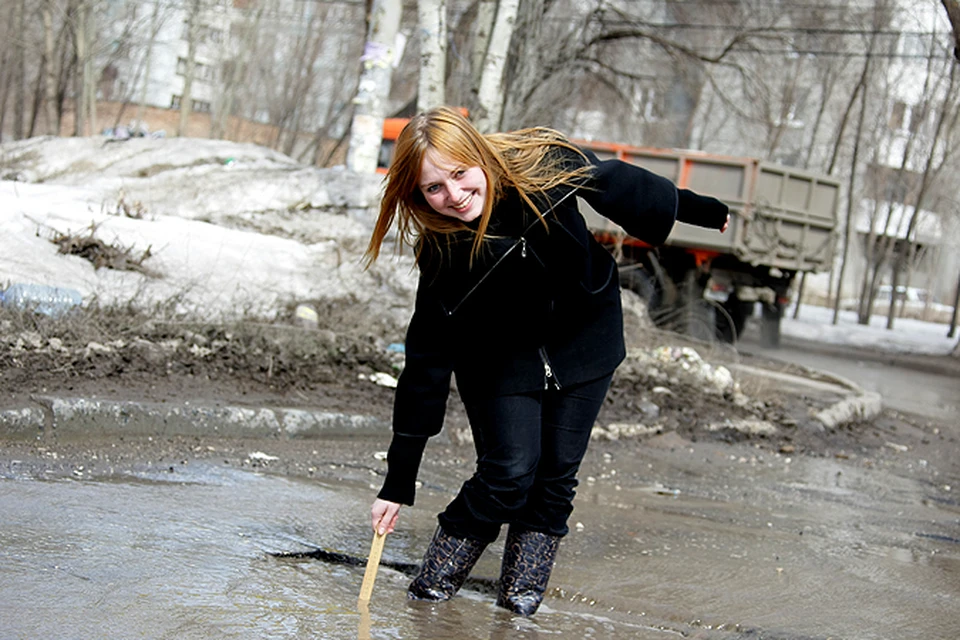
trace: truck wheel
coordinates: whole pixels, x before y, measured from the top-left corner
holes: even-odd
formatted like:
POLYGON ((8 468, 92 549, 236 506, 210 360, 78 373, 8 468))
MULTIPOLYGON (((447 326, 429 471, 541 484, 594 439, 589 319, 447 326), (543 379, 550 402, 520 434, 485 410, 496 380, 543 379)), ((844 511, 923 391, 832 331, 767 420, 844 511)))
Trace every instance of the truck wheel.
POLYGON ((729 298, 716 312, 717 337, 727 343, 734 344, 740 339, 749 313, 751 303, 744 303, 732 294, 729 298))
POLYGON ((713 304, 703 298, 704 287, 697 277, 697 272, 691 269, 686 274, 684 280, 681 299, 682 303, 682 332, 696 339, 711 342, 716 339, 715 330, 717 321, 716 316, 716 310, 713 304))
POLYGON ((781 336, 780 326, 782 313, 782 306, 777 303, 762 303, 761 326, 761 345, 766 348, 779 348, 781 336))
POLYGON ((621 285, 626 288, 638 294, 646 303, 648 313, 651 320, 656 326, 663 328, 666 322, 666 318, 669 314, 663 310, 663 296, 661 288, 655 277, 642 269, 629 269, 621 272, 621 285))

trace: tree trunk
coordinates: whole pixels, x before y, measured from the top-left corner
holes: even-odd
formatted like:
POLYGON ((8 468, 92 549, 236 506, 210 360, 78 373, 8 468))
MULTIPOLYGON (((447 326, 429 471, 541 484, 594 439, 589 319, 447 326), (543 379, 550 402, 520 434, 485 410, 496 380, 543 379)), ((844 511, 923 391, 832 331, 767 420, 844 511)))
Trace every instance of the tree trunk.
POLYGON ((184 82, 180 102, 180 108, 177 135, 181 137, 188 135, 188 127, 192 109, 192 85, 196 62, 196 52, 198 43, 200 14, 200 0, 192 0, 187 18, 188 47, 186 63, 184 73, 184 82))
POLYGON ((86 2, 79 0, 75 6, 74 21, 74 36, 78 75, 74 79, 74 105, 75 117, 74 136, 85 136, 86 130, 86 107, 88 103, 85 93, 88 87, 85 76, 88 70, 86 62, 88 56, 86 36, 87 32, 85 25, 87 11, 86 2))
POLYGON ((857 233, 854 227, 854 204, 856 197, 855 182, 863 125, 868 102, 866 97, 872 59, 873 46, 876 38, 875 32, 871 38, 867 56, 858 85, 853 94, 860 93, 861 103, 851 162, 851 170, 848 186, 846 219, 841 263, 837 281, 836 297, 834 301, 832 324, 838 325, 843 282, 852 234, 857 233))
POLYGON ((347 155, 347 167, 351 170, 364 173, 375 173, 382 139, 383 123, 386 112, 394 60, 394 46, 399 27, 402 5, 401 0, 373 0, 368 27, 368 34, 361 60, 362 68, 356 95, 354 99, 355 109, 351 125, 350 142, 347 155))
POLYGON ((96 38, 94 14, 94 7, 92 3, 87 3, 83 24, 87 55, 85 59, 83 78, 85 86, 84 93, 86 104, 87 129, 89 136, 97 133, 97 86, 100 75, 96 72, 93 48, 96 38))
POLYGON ((261 3, 257 6, 253 19, 244 19, 244 37, 236 48, 238 55, 234 60, 232 68, 223 88, 223 98, 218 102, 216 112, 211 119, 211 138, 222 139, 226 134, 228 119, 232 113, 238 89, 246 72, 250 58, 257 49, 257 35, 265 9, 265 3, 261 3))
POLYGON ((417 107, 417 111, 422 111, 445 104, 446 57, 447 51, 446 0, 419 0, 418 5, 420 44, 420 62, 417 107))
POLYGON ((159 20, 160 2, 154 4, 152 16, 151 17, 148 40, 144 56, 144 66, 143 83, 141 88, 135 120, 137 130, 145 130, 144 125, 144 121, 148 92, 151 80, 153 48, 161 25, 159 20))
POLYGON ((485 60, 489 46, 492 31, 497 12, 497 0, 478 0, 475 28, 475 33, 471 53, 471 71, 472 77, 471 86, 477 88, 480 84, 485 60))
MULTIPOLYGON (((907 245, 912 242, 911 238, 916 230, 927 192, 935 176, 943 166, 947 164, 951 149, 947 146, 941 152, 938 144, 945 127, 950 131, 956 126, 957 116, 956 107, 950 108, 951 102, 946 100, 938 115, 936 129, 932 137, 933 143, 925 160, 920 189, 917 194, 912 214, 908 223, 904 238, 907 245), (952 117, 951 124, 947 126, 947 119, 952 117), (935 161, 940 163, 934 168, 935 161)), ((898 252, 893 267, 893 276, 891 284, 891 302, 887 317, 886 329, 893 329, 894 324, 896 292, 910 252, 909 247, 905 246, 903 251, 898 252)), ((945 95, 950 97, 955 90, 956 71, 957 65, 950 64, 949 80, 945 95)))
POLYGON ((545 0, 525 0, 519 8, 514 28, 522 33, 522 37, 514 38, 511 50, 510 67, 507 71, 504 88, 505 103, 499 127, 507 129, 517 128, 528 124, 533 101, 530 99, 541 85, 542 81, 545 56, 543 46, 544 39, 542 27, 549 3, 545 0))
POLYGON ((44 101, 47 124, 47 133, 51 135, 60 135, 60 122, 57 107, 57 76, 56 53, 53 26, 53 7, 55 0, 45 0, 42 10, 42 17, 44 33, 45 70, 44 101))
MULTIPOLYGON (((13 138, 17 140, 24 138, 25 126, 24 110, 26 98, 26 59, 25 50, 26 46, 25 41, 15 44, 15 55, 13 63, 13 81, 14 85, 13 98, 13 138)), ((25 34, 25 15, 26 11, 25 0, 18 0, 15 5, 15 11, 13 23, 18 34, 25 34)))
POLYGON ((794 310, 792 315, 793 319, 798 319, 802 300, 804 292, 807 274, 806 270, 799 275, 801 275, 798 288, 794 310))
POLYGON ((484 61, 482 74, 478 92, 478 112, 475 118, 478 129, 486 133, 494 131, 500 127, 504 104, 504 93, 503 82, 505 66, 519 5, 519 0, 500 0, 496 17, 491 34, 490 43, 484 61))
MULTIPOLYGON (((947 337, 953 338, 956 334, 958 315, 958 307, 960 307, 960 277, 958 277, 953 304, 953 308, 947 337)), ((957 353, 958 349, 954 349, 954 352, 957 353)), ((958 343, 958 348, 960 348, 960 343, 958 343)))

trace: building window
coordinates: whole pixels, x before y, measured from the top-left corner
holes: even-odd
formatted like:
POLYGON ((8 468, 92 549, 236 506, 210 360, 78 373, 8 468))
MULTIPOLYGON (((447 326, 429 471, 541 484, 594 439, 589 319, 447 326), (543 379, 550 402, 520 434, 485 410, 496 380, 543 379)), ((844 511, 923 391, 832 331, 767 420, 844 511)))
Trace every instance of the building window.
POLYGON ((929 56, 928 37, 918 33, 906 33, 901 35, 900 44, 900 51, 901 55, 908 57, 924 58, 929 56))
MULTIPOLYGON (((197 62, 195 61, 193 79, 208 82, 213 80, 214 75, 212 66, 197 62)), ((185 76, 187 72, 187 62, 186 58, 178 57, 177 66, 177 75, 185 76)))
POLYGON ((646 121, 655 121, 662 119, 662 111, 658 92, 653 86, 636 86, 634 89, 634 112, 646 121))
POLYGON ((922 129, 924 124, 926 113, 925 105, 914 105, 911 109, 910 114, 909 129, 910 133, 916 134, 922 129))
MULTIPOLYGON (((211 102, 203 100, 191 100, 191 107, 192 111, 200 113, 210 113, 212 110, 211 102)), ((181 108, 181 104, 182 96, 178 95, 172 95, 170 108, 176 110, 181 108)))
POLYGON ((907 111, 907 105, 903 102, 897 101, 892 106, 889 121, 889 126, 891 130, 897 131, 902 129, 905 121, 905 115, 907 111))
MULTIPOLYGON (((212 44, 219 45, 223 43, 224 39, 224 35, 223 30, 214 28, 207 25, 195 25, 196 40, 195 44, 200 45, 212 44)), ((182 30, 181 39, 186 42, 190 42, 190 27, 189 22, 184 21, 182 30)))

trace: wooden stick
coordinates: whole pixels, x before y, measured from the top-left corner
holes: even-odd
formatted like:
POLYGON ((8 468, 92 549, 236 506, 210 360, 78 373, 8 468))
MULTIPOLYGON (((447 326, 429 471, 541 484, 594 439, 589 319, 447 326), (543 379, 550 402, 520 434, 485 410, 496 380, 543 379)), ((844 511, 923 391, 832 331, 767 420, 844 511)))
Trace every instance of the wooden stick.
POLYGON ((373 539, 369 557, 367 563, 358 601, 358 609, 370 601, 386 535, 376 532, 373 539))

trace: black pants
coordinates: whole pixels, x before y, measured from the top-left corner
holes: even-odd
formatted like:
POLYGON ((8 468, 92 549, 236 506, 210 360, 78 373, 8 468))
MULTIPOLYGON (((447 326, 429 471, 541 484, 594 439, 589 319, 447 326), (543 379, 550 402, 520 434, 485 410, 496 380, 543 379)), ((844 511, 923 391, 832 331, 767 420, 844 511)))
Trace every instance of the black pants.
POLYGON ((464 484, 456 497, 439 517, 440 525, 451 535, 491 542, 498 536, 502 523, 514 524, 524 529, 560 536, 568 534, 567 521, 572 511, 579 467, 589 442, 591 431, 611 381, 611 376, 572 387, 526 394, 500 396, 480 402, 465 403, 477 453, 477 471, 464 484))

